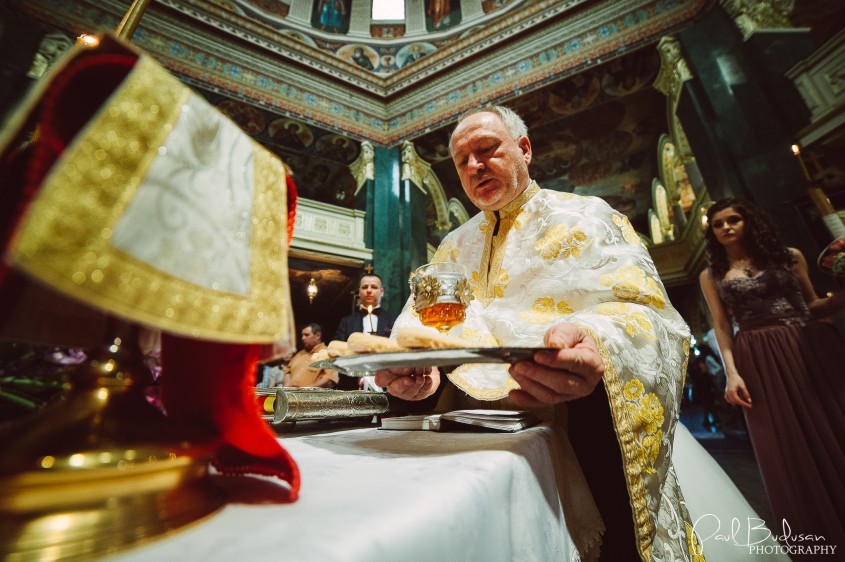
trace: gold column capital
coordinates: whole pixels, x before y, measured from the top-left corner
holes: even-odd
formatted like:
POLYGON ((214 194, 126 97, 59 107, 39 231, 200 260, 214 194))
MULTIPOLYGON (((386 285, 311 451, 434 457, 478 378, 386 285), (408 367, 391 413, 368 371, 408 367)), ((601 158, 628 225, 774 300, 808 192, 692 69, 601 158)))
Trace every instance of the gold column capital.
POLYGON ((355 178, 357 187, 356 188, 356 195, 366 181, 375 179, 374 161, 374 148, 371 142, 364 140, 361 144, 361 148, 359 156, 349 166, 351 174, 355 178))
POLYGON ((654 82, 654 88, 674 100, 679 95, 681 86, 683 82, 692 78, 692 73, 681 51, 680 43, 675 35, 668 35, 661 38, 657 46, 661 61, 659 73, 654 82))
POLYGON ((428 192, 425 185, 425 180, 431 170, 431 166, 418 155, 412 141, 407 140, 402 142, 401 155, 401 160, 402 164, 401 171, 401 180, 410 180, 425 193, 428 192))
POLYGON ((794 8, 795 0, 720 0, 720 4, 725 11, 732 19, 741 32, 745 41, 755 32, 762 29, 781 29, 793 27, 788 17, 794 8))

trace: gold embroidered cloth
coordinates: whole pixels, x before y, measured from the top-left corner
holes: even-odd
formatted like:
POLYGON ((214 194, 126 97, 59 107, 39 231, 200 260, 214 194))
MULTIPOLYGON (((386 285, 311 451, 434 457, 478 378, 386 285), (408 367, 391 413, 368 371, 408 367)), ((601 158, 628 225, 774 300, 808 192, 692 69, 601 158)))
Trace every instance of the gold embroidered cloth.
POLYGON ((46 177, 17 230, 6 254, 10 263, 53 288, 101 310, 184 336, 236 343, 272 342, 290 336, 291 313, 285 244, 287 219, 285 173, 282 163, 146 55, 141 55, 135 67, 67 148, 46 177))
MULTIPOLYGON (((534 182, 521 196, 500 211, 498 230, 494 237, 497 218, 493 213, 480 213, 445 238, 432 261, 453 261, 465 265, 475 298, 468 307, 466 321, 453 329, 455 335, 493 345, 542 346, 544 333, 557 322, 574 322, 588 331, 597 342, 606 367, 604 379, 624 460, 641 556, 647 560, 699 560, 701 550, 695 538, 670 459, 689 345, 689 330, 682 318, 671 306, 654 265, 626 217, 612 209, 600 199, 542 190, 534 182)), ((462 365, 447 376, 454 384, 474 398, 497 401, 519 385, 507 374, 507 365, 462 365)), ((421 324, 408 301, 393 329, 421 324)))

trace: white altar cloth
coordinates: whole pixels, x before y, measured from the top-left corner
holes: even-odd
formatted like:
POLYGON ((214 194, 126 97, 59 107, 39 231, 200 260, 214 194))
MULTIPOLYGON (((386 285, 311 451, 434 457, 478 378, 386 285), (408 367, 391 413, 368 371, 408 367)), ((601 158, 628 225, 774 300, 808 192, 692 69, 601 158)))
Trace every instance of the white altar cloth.
POLYGON ((111 557, 112 561, 172 560, 233 561, 264 560, 369 562, 438 561, 519 561, 580 560, 564 520, 552 459, 556 446, 553 431, 543 425, 512 434, 482 433, 439 433, 423 431, 386 431, 370 427, 280 439, 302 469, 302 486, 299 500, 292 504, 271 503, 278 486, 262 479, 228 478, 223 481, 230 497, 225 507, 210 517, 171 536, 111 557))

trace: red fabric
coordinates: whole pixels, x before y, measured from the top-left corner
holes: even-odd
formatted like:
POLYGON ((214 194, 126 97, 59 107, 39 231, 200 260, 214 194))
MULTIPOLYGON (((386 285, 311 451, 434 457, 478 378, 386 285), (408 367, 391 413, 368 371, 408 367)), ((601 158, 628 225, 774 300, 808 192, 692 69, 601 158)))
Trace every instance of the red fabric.
POLYGON ((224 474, 255 474, 278 477, 290 484, 289 502, 297 499, 300 485, 299 471, 294 461, 278 443, 274 432, 261 417, 254 392, 255 384, 253 378, 259 353, 259 345, 225 344, 190 339, 163 333, 162 340, 162 400, 168 416, 178 421, 212 432, 221 438, 221 446, 212 464, 224 474))
MULTIPOLYGON (((14 140, 18 144, 2 155, 0 166, 0 241, 2 249, 6 248, 17 225, 37 193, 41 182, 49 170, 78 131, 91 117, 119 83, 128 75, 138 58, 133 54, 126 55, 85 53, 69 63, 45 92, 40 102, 32 111, 31 128, 37 126, 34 143, 24 144, 27 139, 20 137, 14 140), (97 84, 98 88, 90 88, 90 84, 97 84)), ((0 283, 1 285, 9 266, 4 263, 0 265, 0 283)))
MULTIPOLYGON (((226 474, 257 474, 275 476, 290 483, 289 502, 297 498, 300 484, 299 471, 294 461, 276 440, 275 434, 262 418, 256 405, 254 376, 259 346, 221 343, 195 340, 164 334, 162 340, 162 388, 164 404, 170 417, 211 431, 220 438, 220 447, 212 464, 226 474)), ((31 127, 38 125, 37 142, 2 155, 0 162, 0 245, 5 250, 18 222, 37 193, 43 179, 66 147, 129 73, 138 59, 137 55, 112 42, 108 49, 83 51, 58 74, 33 113, 31 127)), ((296 206, 296 188, 288 176, 288 210, 287 243, 291 240, 296 206)), ((0 263, 0 311, 4 299, 16 295, 14 279, 4 280, 8 265, 0 263)))

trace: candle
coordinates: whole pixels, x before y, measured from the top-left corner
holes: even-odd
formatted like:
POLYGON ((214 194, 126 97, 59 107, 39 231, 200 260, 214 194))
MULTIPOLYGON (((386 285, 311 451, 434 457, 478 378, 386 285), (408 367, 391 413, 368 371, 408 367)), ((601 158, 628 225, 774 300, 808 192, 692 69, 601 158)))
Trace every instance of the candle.
POLYGON ((797 158, 801 167, 803 173, 806 180, 810 182, 811 178, 801 155, 800 145, 794 144, 791 147, 793 153, 797 158))
POLYGON ((372 312, 373 308, 372 305, 368 305, 367 308, 368 313, 368 317, 370 324, 370 333, 374 332, 372 316, 372 312))

